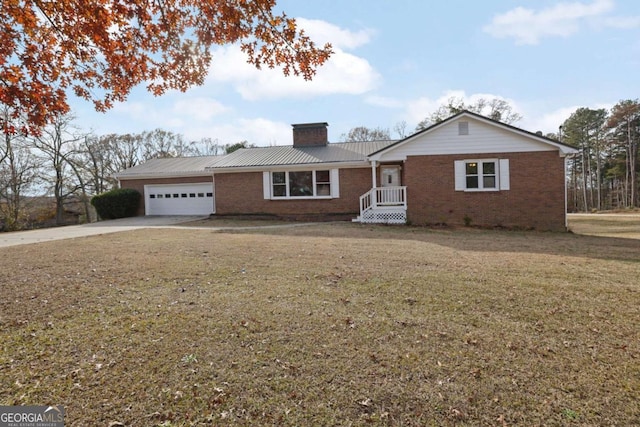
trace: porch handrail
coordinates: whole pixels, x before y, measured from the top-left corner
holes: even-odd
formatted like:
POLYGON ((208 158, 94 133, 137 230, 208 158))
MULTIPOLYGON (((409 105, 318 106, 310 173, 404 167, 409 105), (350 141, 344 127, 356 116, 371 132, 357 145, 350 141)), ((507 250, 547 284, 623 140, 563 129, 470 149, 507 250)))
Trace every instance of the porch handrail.
POLYGON ((402 206, 406 208, 406 186, 399 186, 395 187, 379 187, 373 188, 366 193, 360 196, 360 210, 361 214, 368 209, 383 206, 402 206))

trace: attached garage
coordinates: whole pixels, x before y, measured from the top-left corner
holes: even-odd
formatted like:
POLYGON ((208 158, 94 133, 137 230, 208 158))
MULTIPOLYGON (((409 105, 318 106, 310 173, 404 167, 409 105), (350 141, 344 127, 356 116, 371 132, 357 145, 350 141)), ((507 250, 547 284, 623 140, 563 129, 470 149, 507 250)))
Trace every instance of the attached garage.
POLYGON ((203 183, 178 184, 164 185, 144 185, 145 210, 145 215, 208 215, 215 212, 213 188, 213 183, 203 183))
POLYGON ((168 158, 153 159, 114 175, 119 180, 120 188, 129 188, 137 190, 142 196, 138 215, 200 215, 205 216, 215 213, 215 199, 213 174, 207 173, 205 169, 220 160, 221 156, 204 156, 200 157, 168 158))

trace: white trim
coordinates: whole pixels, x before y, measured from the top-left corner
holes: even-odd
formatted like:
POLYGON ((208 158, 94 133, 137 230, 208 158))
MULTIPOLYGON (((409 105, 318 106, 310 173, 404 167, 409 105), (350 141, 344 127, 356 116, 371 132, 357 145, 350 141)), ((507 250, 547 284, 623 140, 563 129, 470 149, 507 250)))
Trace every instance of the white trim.
POLYGON ((331 169, 330 172, 330 183, 331 197, 334 198, 339 198, 340 196, 339 170, 340 169, 331 169))
POLYGON ((372 160, 371 162, 372 176, 372 188, 376 188, 377 186, 377 164, 375 160, 372 160))
POLYGON ((295 170, 280 168, 280 169, 269 171, 263 171, 263 195, 264 199, 272 200, 276 201, 281 200, 328 200, 336 198, 339 198, 340 193, 339 188, 339 169, 334 169, 318 168, 310 169, 308 168, 295 170), (330 188, 330 194, 326 196, 273 196, 273 189, 272 174, 281 172, 285 174, 285 184, 287 195, 289 192, 290 187, 289 174, 291 172, 312 172, 312 186, 314 193, 317 193, 316 176, 316 172, 321 171, 326 171, 329 170, 330 188))
POLYGON ((454 183, 455 191, 474 192, 494 192, 504 190, 509 190, 509 163, 508 159, 501 159, 490 158, 486 159, 467 159, 454 161, 454 183), (485 163, 495 163, 495 187, 483 188, 483 183, 481 179, 485 176, 481 171, 481 165, 485 163), (478 188, 467 188, 466 180, 467 182, 466 165, 469 163, 478 163, 478 188), (501 183, 504 178, 507 183, 501 183), (504 167, 504 172, 500 171, 504 167))
POLYGON ((458 160, 454 162, 454 177, 455 182, 454 186, 456 191, 466 191, 466 186, 465 179, 466 181, 465 166, 465 160, 458 160))
POLYGON ((499 183, 499 189, 503 191, 510 190, 510 178, 509 163, 509 159, 500 159, 498 167, 499 183))
POLYGON ((263 198, 266 199, 270 199, 271 197, 271 173, 264 170, 263 175, 263 198))

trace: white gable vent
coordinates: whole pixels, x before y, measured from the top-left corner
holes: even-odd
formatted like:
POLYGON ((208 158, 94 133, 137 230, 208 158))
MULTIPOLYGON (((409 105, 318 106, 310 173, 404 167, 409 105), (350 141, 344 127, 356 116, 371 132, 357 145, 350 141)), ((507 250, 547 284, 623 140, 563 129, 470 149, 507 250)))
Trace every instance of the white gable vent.
POLYGON ((459 123, 458 121, 458 134, 461 135, 469 135, 469 122, 464 121, 460 121, 459 123))

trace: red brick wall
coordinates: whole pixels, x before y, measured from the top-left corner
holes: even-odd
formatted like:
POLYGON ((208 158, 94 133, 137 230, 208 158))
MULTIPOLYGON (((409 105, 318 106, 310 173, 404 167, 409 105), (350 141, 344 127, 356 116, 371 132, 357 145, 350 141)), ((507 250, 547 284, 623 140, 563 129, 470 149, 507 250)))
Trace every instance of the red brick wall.
POLYGON ((404 169, 404 183, 407 187, 408 213, 408 220, 415 224, 431 224, 444 223, 452 225, 464 224, 465 215, 469 217, 472 225, 532 228, 540 230, 565 230, 565 222, 564 159, 559 156, 557 151, 540 152, 423 156, 408 157, 404 169), (472 192, 454 191, 454 161, 458 160, 490 158, 510 159, 510 190, 491 192, 472 192))
POLYGON ((224 215, 247 214, 259 215, 265 214, 297 219, 306 219, 310 218, 317 220, 335 218, 355 218, 359 213, 359 197, 371 188, 371 168, 359 168, 355 169, 339 169, 340 197, 335 199, 265 200, 263 194, 263 172, 237 173, 219 173, 215 175, 216 214, 224 215))
POLYGON ((314 146, 327 145, 328 141, 328 131, 325 123, 319 123, 317 124, 309 124, 293 125, 293 143, 294 147, 314 146))
POLYGON ((157 184, 161 185, 170 184, 176 184, 197 183, 212 182, 212 175, 206 175, 204 176, 191 177, 171 178, 139 179, 129 180, 120 180, 120 188, 131 188, 137 190, 142 195, 140 207, 138 211, 138 216, 144 216, 145 212, 144 185, 157 184))

